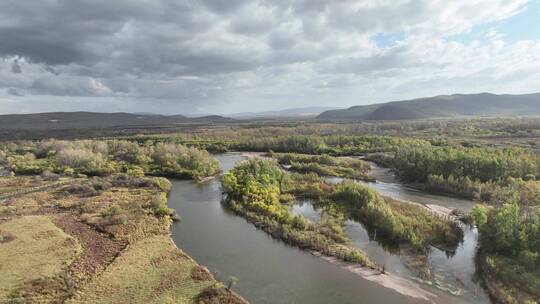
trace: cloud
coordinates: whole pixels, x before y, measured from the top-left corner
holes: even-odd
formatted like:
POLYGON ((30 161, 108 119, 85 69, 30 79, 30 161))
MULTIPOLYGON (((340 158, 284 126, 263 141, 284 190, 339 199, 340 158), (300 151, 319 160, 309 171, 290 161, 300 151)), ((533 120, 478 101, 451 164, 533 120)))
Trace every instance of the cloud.
POLYGON ((81 77, 55 77, 53 78, 49 77, 34 79, 29 88, 30 92, 39 95, 64 96, 107 96, 111 95, 112 91, 100 81, 93 78, 81 77))
POLYGON ((14 59, 12 63, 11 68, 12 73, 17 74, 23 73, 20 65, 19 64, 18 59, 14 59))
POLYGON ((427 1, 392 0, 344 1, 299 0, 205 0, 201 1, 181 0, 46 0, 36 2, 0 1, 0 86, 11 99, 18 98, 16 92, 24 92, 26 103, 34 96, 64 109, 73 101, 73 109, 92 107, 75 101, 87 98, 101 98, 104 112, 115 107, 130 111, 134 104, 146 111, 179 112, 229 112, 280 107, 322 105, 343 106, 398 97, 408 98, 429 94, 491 90, 530 91, 540 87, 538 41, 506 43, 505 37, 493 32, 488 34, 485 41, 468 43, 453 41, 455 35, 465 34, 480 25, 489 25, 515 16, 527 7, 527 0, 427 1), (400 36, 399 40, 380 47, 374 37, 382 34, 386 37, 400 36), (420 88, 413 91, 405 86, 420 88))
POLYGON ((21 93, 16 89, 12 88, 8 88, 6 92, 8 95, 17 96, 23 96, 25 95, 21 93))

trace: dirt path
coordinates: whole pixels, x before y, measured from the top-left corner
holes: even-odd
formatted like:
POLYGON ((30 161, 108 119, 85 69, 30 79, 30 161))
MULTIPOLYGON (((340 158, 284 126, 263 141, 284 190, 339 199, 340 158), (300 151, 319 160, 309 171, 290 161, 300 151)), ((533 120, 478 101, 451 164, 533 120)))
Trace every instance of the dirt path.
POLYGON ((55 221, 56 225, 70 235, 76 238, 80 243, 84 250, 80 257, 71 264, 68 271, 74 276, 80 279, 88 278, 104 270, 127 245, 126 241, 113 240, 106 235, 81 222, 75 214, 68 213, 57 217, 55 221))

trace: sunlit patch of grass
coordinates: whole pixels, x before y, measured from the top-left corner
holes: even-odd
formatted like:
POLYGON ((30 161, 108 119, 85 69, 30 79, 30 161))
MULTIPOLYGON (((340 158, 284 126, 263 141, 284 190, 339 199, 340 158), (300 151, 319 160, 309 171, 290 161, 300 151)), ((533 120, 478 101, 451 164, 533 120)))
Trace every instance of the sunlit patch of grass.
POLYGON ((53 277, 58 274, 70 264, 82 251, 80 244, 73 238, 54 225, 50 218, 43 216, 25 216, 27 217, 16 218, 0 224, 0 231, 10 235, 11 240, 6 242, 0 242, 0 302, 5 303, 11 297, 16 297, 18 289, 26 283, 34 280, 53 277))
POLYGON ((199 280, 191 274, 199 267, 195 261, 176 248, 167 235, 161 235, 143 239, 132 244, 98 277, 83 287, 80 293, 67 303, 190 303, 206 288, 215 284, 215 280, 211 277, 207 280, 199 280))
MULTIPOLYGON (((135 189, 115 187, 103 192, 99 195, 94 197, 81 199, 76 205, 80 207, 82 212, 82 220, 113 235, 117 238, 133 241, 150 235, 161 234, 168 234, 170 222, 168 218, 158 218, 154 216, 151 204, 152 198, 159 195, 159 191, 154 189, 140 188, 135 189)), ((69 196, 61 201, 68 201, 73 200, 73 197, 69 196)))
POLYGON ((193 260, 175 247, 169 237, 171 218, 169 214, 157 214, 155 200, 160 198, 158 207, 166 208, 166 191, 170 189, 168 181, 142 178, 137 179, 112 177, 102 178, 62 178, 62 184, 50 186, 34 176, 10 177, 0 181, 0 193, 9 193, 0 205, 0 216, 4 221, 0 226, 0 304, 12 300, 17 303, 43 303, 71 301, 77 303, 192 303, 202 291, 212 287, 222 291, 223 286, 193 260), (129 244, 110 265, 110 259, 99 272, 91 274, 83 280, 74 271, 81 270, 78 258, 90 257, 88 261, 97 263, 104 261, 91 259, 95 251, 108 250, 99 246, 87 247, 83 237, 81 243, 88 252, 84 251, 76 239, 87 234, 77 229, 76 225, 67 230, 71 237, 54 225, 50 218, 60 218, 66 215, 106 233, 102 235, 129 244), (37 217, 33 214, 46 214, 37 217), (24 187, 17 187, 18 182, 24 187))

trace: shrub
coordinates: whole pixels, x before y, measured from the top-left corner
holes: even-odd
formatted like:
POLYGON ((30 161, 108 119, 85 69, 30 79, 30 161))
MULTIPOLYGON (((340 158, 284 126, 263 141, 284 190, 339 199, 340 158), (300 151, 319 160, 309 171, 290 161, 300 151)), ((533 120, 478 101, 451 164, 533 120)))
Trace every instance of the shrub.
POLYGON ((190 176, 196 179, 204 177, 216 175, 219 171, 219 164, 208 152, 191 147, 186 147, 182 145, 170 143, 158 143, 153 147, 153 151, 151 156, 157 170, 156 173, 163 175, 181 177, 186 176, 190 176))
POLYGON ((518 258, 519 262, 523 265, 526 265, 532 267, 540 267, 540 253, 536 252, 532 252, 528 250, 525 250, 520 252, 518 258))
POLYGON ((84 140, 68 141, 46 140, 39 142, 8 143, 0 151, 0 166, 4 166, 20 174, 39 174, 46 170, 63 173, 72 176, 78 174, 95 175, 99 176, 126 171, 130 176, 141 177, 145 174, 200 179, 219 173, 219 163, 207 151, 172 143, 156 143, 152 142, 148 145, 140 145, 135 142, 112 140, 84 140))
POLYGON ((120 161, 124 161, 131 164, 141 164, 145 163, 149 161, 148 152, 145 148, 141 147, 136 143, 131 142, 123 140, 113 140, 107 142, 108 146, 108 150, 112 156, 113 159, 120 161))
POLYGON ((122 214, 125 212, 122 207, 117 204, 110 204, 109 206, 100 213, 102 217, 114 216, 117 215, 122 214))
POLYGON ((121 225, 126 223, 128 219, 127 215, 124 209, 120 205, 116 204, 110 204, 107 208, 100 212, 102 218, 98 222, 98 226, 102 228, 113 225, 121 225))
POLYGON ((292 220, 291 224, 294 229, 303 230, 304 230, 308 227, 308 223, 306 219, 302 216, 294 216, 292 220))
POLYGON ((97 191, 105 191, 111 188, 112 186, 112 184, 106 180, 101 178, 94 177, 90 182, 91 186, 97 191))
POLYGON ((168 179, 161 177, 154 177, 152 178, 151 179, 151 183, 156 187, 162 191, 166 193, 168 193, 170 192, 172 188, 172 184, 171 183, 168 179))
POLYGON ((213 277, 209 270, 205 267, 203 266, 197 265, 196 264, 191 271, 191 278, 195 280, 196 281, 208 281, 212 280, 213 277))
POLYGON ((7 158, 7 154, 2 150, 0 150, 0 166, 4 166, 6 165, 8 161, 7 158))
POLYGON ((145 174, 144 170, 141 167, 137 166, 130 166, 126 171, 126 172, 129 176, 138 177, 143 177, 145 174))
POLYGON ((79 148, 78 149, 72 148, 69 148, 58 151, 56 155, 56 163, 61 167, 70 167, 75 169, 83 173, 93 175, 101 175, 106 173, 110 173, 110 167, 106 166, 107 165, 105 157, 100 153, 95 153, 89 149, 79 148))
POLYGON ((154 215, 158 216, 156 217, 161 217, 170 216, 174 215, 174 210, 167 207, 167 198, 166 194, 162 192, 156 195, 152 198, 151 203, 150 205, 153 211, 154 215))
POLYGON ((534 181, 536 180, 536 176, 533 174, 527 174, 524 178, 525 181, 534 181))
POLYGON ((74 169, 70 167, 66 167, 65 169, 64 167, 63 174, 69 176, 73 176, 75 172, 75 170, 74 169))
POLYGON ((295 197, 295 196, 289 193, 282 193, 281 195, 280 193, 279 200, 280 202, 286 204, 290 204, 294 202, 296 198, 295 197))
POLYGON ((78 195, 82 197, 90 197, 99 195, 99 192, 94 189, 94 187, 88 184, 74 184, 64 187, 63 189, 66 193, 74 195, 78 195))
POLYGON ((61 177, 57 174, 53 173, 50 171, 46 170, 40 175, 43 180, 50 181, 56 181, 61 177))

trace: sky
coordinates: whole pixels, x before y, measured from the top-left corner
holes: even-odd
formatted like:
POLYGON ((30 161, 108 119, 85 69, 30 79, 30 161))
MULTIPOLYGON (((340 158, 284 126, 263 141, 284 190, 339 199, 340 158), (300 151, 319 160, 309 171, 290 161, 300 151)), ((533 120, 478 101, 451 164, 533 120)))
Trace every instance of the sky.
POLYGON ((327 0, 35 0, 0 0, 0 114, 61 111, 146 112, 166 114, 223 114, 315 106, 343 107, 445 94, 486 92, 515 94, 540 92, 540 0, 327 0))

